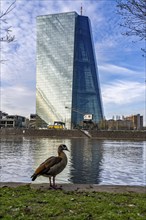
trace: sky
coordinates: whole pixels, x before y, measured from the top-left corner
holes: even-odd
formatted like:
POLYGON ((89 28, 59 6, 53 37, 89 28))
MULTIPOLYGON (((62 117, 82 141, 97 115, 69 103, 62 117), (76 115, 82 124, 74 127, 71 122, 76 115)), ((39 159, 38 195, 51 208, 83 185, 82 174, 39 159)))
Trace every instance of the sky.
MULTIPOLYGON (((10 114, 15 114, 25 116, 29 118, 30 114, 36 112, 36 29, 36 17, 40 15, 44 15, 56 13, 75 11, 80 14, 81 3, 83 8, 83 15, 90 17, 94 45, 98 68, 104 114, 107 119, 113 118, 113 116, 127 116, 135 114, 140 114, 144 116, 144 125, 145 123, 145 101, 146 97, 145 92, 145 74, 146 68, 145 59, 141 50, 146 45, 136 37, 127 37, 121 34, 126 30, 120 26, 121 18, 117 11, 116 0, 33 0, 16 0, 14 9, 5 17, 7 20, 7 24, 12 30, 11 34, 16 36, 14 42, 10 43, 1 42, 1 60, 6 60, 1 63, 0 71, 1 77, 1 92, 0 96, 1 110, 10 114)), ((1 0, 1 11, 4 12, 14 0, 1 0)))

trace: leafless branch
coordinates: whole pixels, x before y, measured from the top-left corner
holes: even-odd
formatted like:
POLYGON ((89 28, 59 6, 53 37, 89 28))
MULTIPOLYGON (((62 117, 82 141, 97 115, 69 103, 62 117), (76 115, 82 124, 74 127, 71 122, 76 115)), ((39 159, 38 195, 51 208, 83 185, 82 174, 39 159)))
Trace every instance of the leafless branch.
MULTIPOLYGON (((1 12, 0 16, 0 20, 1 19, 12 11, 15 7, 16 0, 6 9, 6 11, 5 12, 1 12)), ((5 19, 3 20, 1 21, 3 21, 7 22, 6 21, 5 19)))
MULTIPOLYGON (((14 41, 15 37, 14 35, 12 36, 10 35, 11 29, 11 27, 6 27, 4 30, 0 25, 0 31, 5 33, 3 37, 1 32, 0 41, 1 42, 5 42, 9 43, 13 41, 14 41)), ((6 10, 5 12, 1 12, 0 17, 0 22, 3 23, 7 24, 7 19, 4 17, 7 16, 15 7, 16 0, 6 9, 6 10)))
POLYGON ((145 0, 117 0, 117 4, 118 12, 121 16, 122 17, 122 21, 120 25, 121 26, 127 29, 123 34, 127 36, 135 36, 139 37, 140 40, 146 40, 146 4, 145 0))
MULTIPOLYGON (((13 27, 6 25, 8 24, 6 17, 15 7, 16 0, 3 12, 0 12, 0 43, 9 43, 13 41, 14 41, 15 37, 15 36, 10 34, 11 30, 12 32, 11 28, 13 27), (3 22, 4 27, 3 29, 2 24, 3 22)), ((0 63, 3 63, 7 60, 0 60, 0 63)), ((0 49, 1 51, 1 47, 0 49)))

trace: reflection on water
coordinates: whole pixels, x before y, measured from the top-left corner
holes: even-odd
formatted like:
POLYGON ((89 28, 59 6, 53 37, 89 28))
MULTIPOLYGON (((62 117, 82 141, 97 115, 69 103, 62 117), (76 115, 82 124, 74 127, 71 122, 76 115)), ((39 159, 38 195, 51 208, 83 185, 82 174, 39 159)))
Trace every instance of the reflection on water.
POLYGON ((76 183, 98 183, 102 182, 101 177, 102 168, 103 154, 103 141, 97 141, 95 142, 88 139, 73 139, 71 143, 72 143, 71 154, 71 170, 70 172, 71 176, 70 178, 71 182, 76 183))
MULTIPOLYGON (((133 185, 146 185, 146 142, 142 141, 138 142, 126 141, 120 141, 102 140, 83 138, 85 139, 59 139, 39 138, 7 137, 7 139, 1 137, 1 182, 29 182, 31 181, 30 177, 38 165, 44 161, 48 156, 57 155, 57 149, 60 144, 66 144, 70 151, 71 152, 67 152, 68 160, 68 164, 64 171, 56 177, 56 182, 63 183, 90 183, 94 184, 133 185)), ((48 178, 40 177, 34 182, 48 182, 48 178)))

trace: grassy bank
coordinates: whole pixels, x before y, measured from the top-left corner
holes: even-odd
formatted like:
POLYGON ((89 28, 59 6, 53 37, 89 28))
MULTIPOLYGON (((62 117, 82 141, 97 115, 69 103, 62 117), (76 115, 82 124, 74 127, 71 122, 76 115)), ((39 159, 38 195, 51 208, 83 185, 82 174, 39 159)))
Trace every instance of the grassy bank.
POLYGON ((145 194, 131 193, 117 193, 91 192, 67 192, 59 190, 34 189, 29 186, 19 186, 15 188, 6 187, 0 188, 1 194, 0 200, 1 204, 1 209, 0 218, 8 220, 11 219, 23 219, 28 220, 32 219, 47 220, 45 219, 70 220, 74 219, 83 220, 112 220, 142 220, 146 219, 146 198, 145 194))

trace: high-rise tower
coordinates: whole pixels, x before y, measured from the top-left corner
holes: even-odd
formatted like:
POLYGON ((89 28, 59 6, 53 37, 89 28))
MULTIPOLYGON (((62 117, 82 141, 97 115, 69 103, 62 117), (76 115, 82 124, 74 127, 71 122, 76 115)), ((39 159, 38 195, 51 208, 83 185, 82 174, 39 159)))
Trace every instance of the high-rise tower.
POLYGON ((101 99, 99 82, 96 61, 93 45, 89 18, 85 16, 81 16, 74 12, 70 12, 68 13, 64 13, 41 16, 37 17, 37 82, 36 89, 37 87, 36 100, 36 112, 39 119, 39 127, 43 124, 51 124, 55 121, 61 121, 66 123, 67 129, 78 125, 83 119, 83 114, 93 114, 93 121, 98 123, 103 117, 102 104, 101 99))

